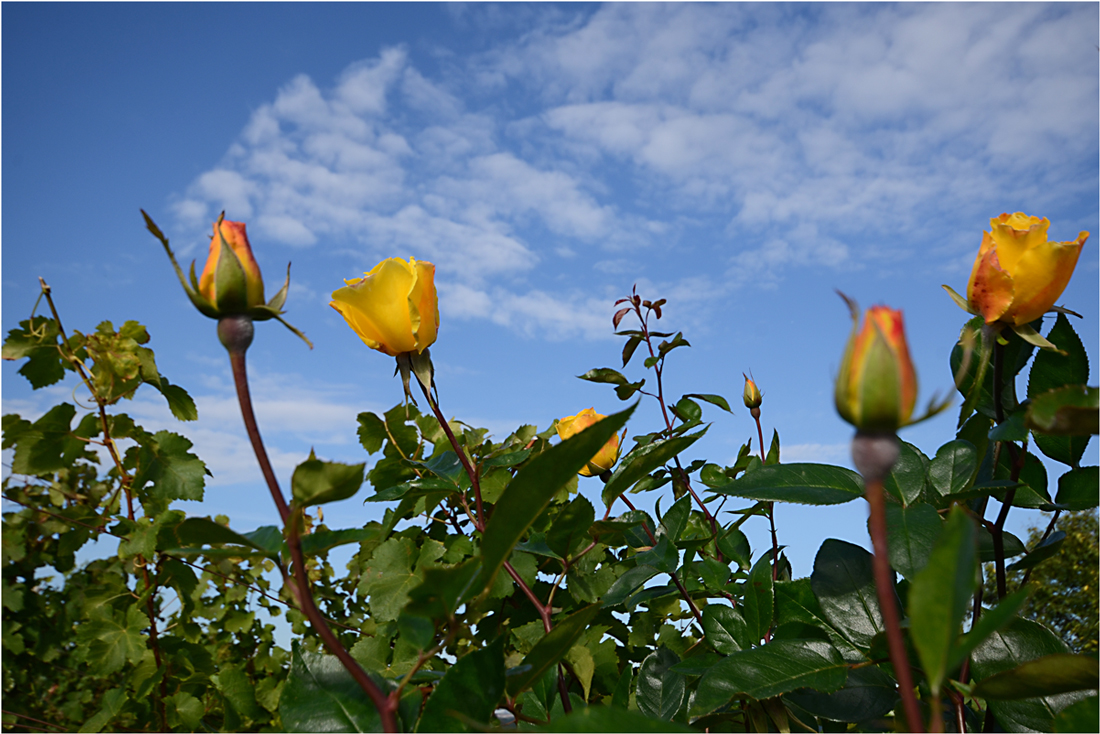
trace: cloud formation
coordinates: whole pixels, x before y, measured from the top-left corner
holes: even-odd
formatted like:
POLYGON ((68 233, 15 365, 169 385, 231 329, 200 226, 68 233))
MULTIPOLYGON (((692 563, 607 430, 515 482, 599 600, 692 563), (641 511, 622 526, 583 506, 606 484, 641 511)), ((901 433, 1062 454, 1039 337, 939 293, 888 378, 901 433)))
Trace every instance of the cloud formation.
POLYGON ((472 32, 495 34, 491 52, 450 59, 450 70, 429 77, 403 46, 349 65, 331 84, 298 75, 258 109, 222 161, 198 177, 175 205, 181 229, 205 229, 220 208, 249 223, 254 236, 296 248, 355 254, 365 267, 394 254, 433 260, 451 316, 492 320, 522 333, 558 338, 607 336, 607 278, 619 289, 648 278, 682 291, 727 294, 748 284, 775 286, 799 268, 850 269, 914 257, 915 248, 941 247, 945 261, 958 253, 923 231, 933 218, 937 229, 975 227, 975 214, 1013 202, 1052 209, 1096 185, 1086 170, 1097 154, 1095 5, 609 5, 587 10, 525 14, 518 29, 487 9, 456 12, 453 21, 472 32), (665 256, 689 241, 710 265, 700 274, 665 256), (873 248, 853 246, 870 239, 883 243, 873 248))

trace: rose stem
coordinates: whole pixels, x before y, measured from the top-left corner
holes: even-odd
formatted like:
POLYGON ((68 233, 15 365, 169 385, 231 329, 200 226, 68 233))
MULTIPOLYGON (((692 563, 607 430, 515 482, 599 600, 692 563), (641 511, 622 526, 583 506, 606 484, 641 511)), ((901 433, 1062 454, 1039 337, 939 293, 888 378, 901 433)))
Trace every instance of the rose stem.
POLYGON ((246 348, 228 350, 237 393, 245 426, 262 472, 284 525, 293 565, 293 576, 297 582, 299 600, 303 611, 329 651, 333 653, 378 709, 384 732, 398 732, 394 709, 396 703, 383 693, 342 645, 325 621, 312 596, 298 532, 298 517, 292 517, 271 466, 256 422, 251 402, 246 368, 245 353, 246 348))
MULTIPOLYGON (((774 519, 774 502, 768 502, 767 504, 772 543, 773 559, 772 577, 773 583, 777 580, 778 574, 778 545, 776 529, 774 519)), ((761 411, 759 407, 755 407, 749 411, 755 421, 758 432, 760 457, 762 464, 766 462, 766 458, 764 448, 764 441, 760 419, 761 411)))
MULTIPOLYGON (((474 468, 454 435, 436 402, 418 377, 417 381, 437 420, 450 442, 471 481, 475 494, 477 516, 475 526, 478 531, 484 533, 485 525, 478 473, 474 468)), ((551 612, 549 605, 544 605, 509 562, 504 562, 503 567, 535 607, 543 623, 545 632, 549 633, 552 629, 551 612)), ((558 687, 564 711, 568 714, 572 712, 571 703, 560 665, 558 665, 558 687)))
POLYGON ((891 658, 909 732, 923 732, 924 728, 915 694, 912 676, 901 630, 893 574, 889 565, 884 480, 898 456, 898 439, 894 433, 871 433, 857 431, 852 446, 852 455, 856 467, 864 477, 866 495, 869 506, 869 527, 873 549, 873 573, 891 658))
MULTIPOLYGON (((658 389, 657 397, 666 426, 669 438, 672 438, 672 423, 669 417, 663 391, 663 354, 659 360, 654 350, 646 319, 642 314, 640 305, 632 301, 635 311, 640 322, 646 345, 652 359, 656 360, 653 366, 655 372, 658 389)), ((674 457, 674 463, 686 488, 700 508, 711 527, 713 533, 717 534, 717 522, 701 499, 691 486, 689 478, 679 461, 679 457, 674 457)), ((717 547, 716 543, 715 551, 718 561, 723 560, 721 552, 717 547)))
POLYGON ((478 524, 478 530, 483 532, 485 524, 478 472, 474 470, 465 452, 459 445, 447 421, 442 414, 437 402, 433 398, 425 386, 417 378, 417 382, 420 386, 421 390, 433 411, 442 429, 447 436, 458 457, 471 481, 472 487, 474 491, 478 524))
MULTIPOLYGON (((669 574, 672 580, 687 603, 694 617, 702 630, 703 622, 700 612, 684 586, 674 572, 669 574)), ((647 522, 643 521, 642 526, 652 543, 656 545, 657 541, 653 532, 649 527, 647 522)), ((634 505, 624 496, 620 495, 620 499, 629 507, 631 511, 637 511, 634 505)))
POLYGON ((894 666, 907 721, 908 731, 920 733, 924 730, 915 696, 912 678, 900 625, 899 614, 896 604, 888 558, 884 489, 882 479, 867 482, 866 491, 870 509, 870 531, 874 551, 873 568, 879 602, 886 630, 891 659, 894 666))

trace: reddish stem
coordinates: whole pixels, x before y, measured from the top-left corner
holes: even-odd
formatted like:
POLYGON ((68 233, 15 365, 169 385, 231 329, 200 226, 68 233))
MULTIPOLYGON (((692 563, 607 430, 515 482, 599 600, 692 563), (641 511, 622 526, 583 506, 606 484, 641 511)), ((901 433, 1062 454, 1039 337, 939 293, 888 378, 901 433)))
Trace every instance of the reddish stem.
POLYGON ((444 417, 437 403, 432 397, 426 387, 416 379, 423 393, 444 432, 447 436, 453 448, 471 481, 475 497, 477 522, 477 530, 484 532, 485 523, 480 486, 479 475, 470 462, 465 452, 459 445, 447 421, 444 417))
MULTIPOLYGON (((470 462, 464 451, 458 442, 437 404, 432 398, 426 387, 417 380, 423 393, 470 479, 475 495, 477 516, 474 523, 477 530, 484 533, 485 525, 478 473, 470 462)), ((503 567, 535 607, 543 623, 545 632, 549 633, 552 628, 550 605, 544 605, 509 562, 504 562, 503 567)), ((558 687, 564 711, 569 714, 573 711, 562 672, 559 665, 558 674, 558 687)))
MULTIPOLYGON (((767 504, 771 535, 773 555, 772 574, 773 585, 778 577, 778 545, 777 534, 774 519, 774 502, 768 502, 767 504)), ((764 442, 760 418, 761 412, 759 406, 749 410, 755 421, 758 432, 759 444, 759 450, 762 464, 766 462, 766 457, 764 449, 764 442)))
MULTIPOLYGON (((648 330, 647 317, 643 316, 640 304, 632 302, 640 322, 644 340, 651 357, 656 360, 653 366, 655 373, 658 390, 658 394, 655 396, 658 400, 666 427, 668 438, 671 439, 673 429, 663 394, 663 362, 657 356, 653 348, 652 340, 648 330)), ((679 457, 674 457, 674 462, 686 489, 691 495, 703 513, 711 527, 712 532, 717 536, 717 522, 701 499, 692 488, 689 478, 679 461, 679 457)), ((722 553, 716 546, 715 550, 718 560, 722 561, 722 553)))
POLYGON ((887 636, 888 645, 906 717, 908 732, 924 732, 923 725, 915 695, 912 676, 900 627, 899 613, 896 603, 893 575, 889 565, 887 541, 886 512, 883 480, 869 478, 866 482, 866 493, 870 508, 870 532, 873 548, 873 570, 879 603, 887 636))
POLYGON ((258 429, 253 411, 249 392, 244 349, 229 350, 231 365, 243 419, 258 462, 286 530, 286 539, 291 555, 293 576, 297 584, 299 602, 302 610, 329 651, 334 654, 356 682, 368 696, 379 711, 384 732, 398 732, 395 712, 398 701, 387 697, 347 651, 327 624, 312 595, 298 531, 299 517, 293 517, 277 482, 258 429))
MULTIPOLYGON (((684 599, 688 604, 690 609, 701 629, 703 625, 701 614, 688 592, 674 572, 669 574, 672 580, 684 599)), ((643 521, 642 526, 653 545, 656 545, 657 541, 653 532, 649 527, 647 522, 643 521)), ((623 501, 633 512, 637 510, 630 501, 624 496, 619 496, 623 501)))

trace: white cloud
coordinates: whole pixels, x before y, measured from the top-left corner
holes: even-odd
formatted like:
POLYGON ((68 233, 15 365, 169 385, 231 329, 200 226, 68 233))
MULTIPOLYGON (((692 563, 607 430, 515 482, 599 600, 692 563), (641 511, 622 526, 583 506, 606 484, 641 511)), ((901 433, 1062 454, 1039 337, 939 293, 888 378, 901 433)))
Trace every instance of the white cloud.
POLYGON ((851 461, 850 456, 851 447, 849 443, 827 444, 809 443, 783 446, 781 451, 782 459, 785 463, 817 463, 849 465, 851 461))
POLYGON ((591 294, 611 280, 654 281, 698 304, 750 285, 774 286, 802 266, 839 271, 896 264, 923 248, 954 248, 920 239, 929 221, 973 223, 974 211, 1018 200, 1035 210, 1095 185, 1087 168, 1096 155, 1095 5, 831 5, 608 4, 591 11, 548 8, 505 19, 488 8, 455 13, 454 21, 471 32, 498 34, 489 52, 462 57, 447 52, 443 71, 432 74, 403 46, 349 65, 332 83, 296 76, 260 107, 222 160, 198 177, 175 206, 181 227, 205 230, 217 210, 252 222, 252 231, 270 241, 345 257, 351 248, 366 267, 383 257, 411 255, 436 262, 440 291, 453 313, 555 338, 606 334, 602 301, 591 294), (712 262, 705 274, 685 265, 712 262))

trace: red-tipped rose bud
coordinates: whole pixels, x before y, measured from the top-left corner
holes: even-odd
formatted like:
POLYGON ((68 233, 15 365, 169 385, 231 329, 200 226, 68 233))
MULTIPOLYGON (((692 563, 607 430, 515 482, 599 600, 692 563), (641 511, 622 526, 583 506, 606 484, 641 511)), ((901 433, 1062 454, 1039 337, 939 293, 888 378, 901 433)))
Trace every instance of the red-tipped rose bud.
POLYGON ((246 313, 255 306, 264 305, 264 286, 262 276, 248 240, 244 223, 226 220, 221 216, 214 224, 214 234, 211 239, 208 258, 200 278, 198 290, 221 316, 246 313))
MULTIPOLYGON (((277 319, 312 348, 311 342, 298 330, 282 319, 282 307, 286 300, 289 284, 289 264, 285 283, 270 301, 264 303, 264 282, 247 237, 245 224, 226 220, 223 213, 213 225, 214 231, 207 260, 200 278, 196 278, 194 261, 191 267, 189 280, 185 276, 177 261, 166 237, 148 215, 142 211, 148 229, 162 244, 188 297, 196 308, 205 316, 219 320, 239 317, 257 321, 277 319)), ((240 348, 241 340, 235 338, 232 342, 240 348)), ((221 325, 218 336, 223 337, 221 325)))
POLYGON ((743 396, 743 400, 746 407, 750 409, 758 409, 762 402, 762 394, 753 380, 743 373, 745 381, 743 396))
POLYGON ((862 431, 890 433, 909 423, 916 403, 917 380, 906 342, 902 313, 884 306, 873 306, 866 314, 861 327, 858 322, 858 308, 849 300, 853 315, 853 330, 842 361, 835 388, 835 403, 840 416, 862 431))

